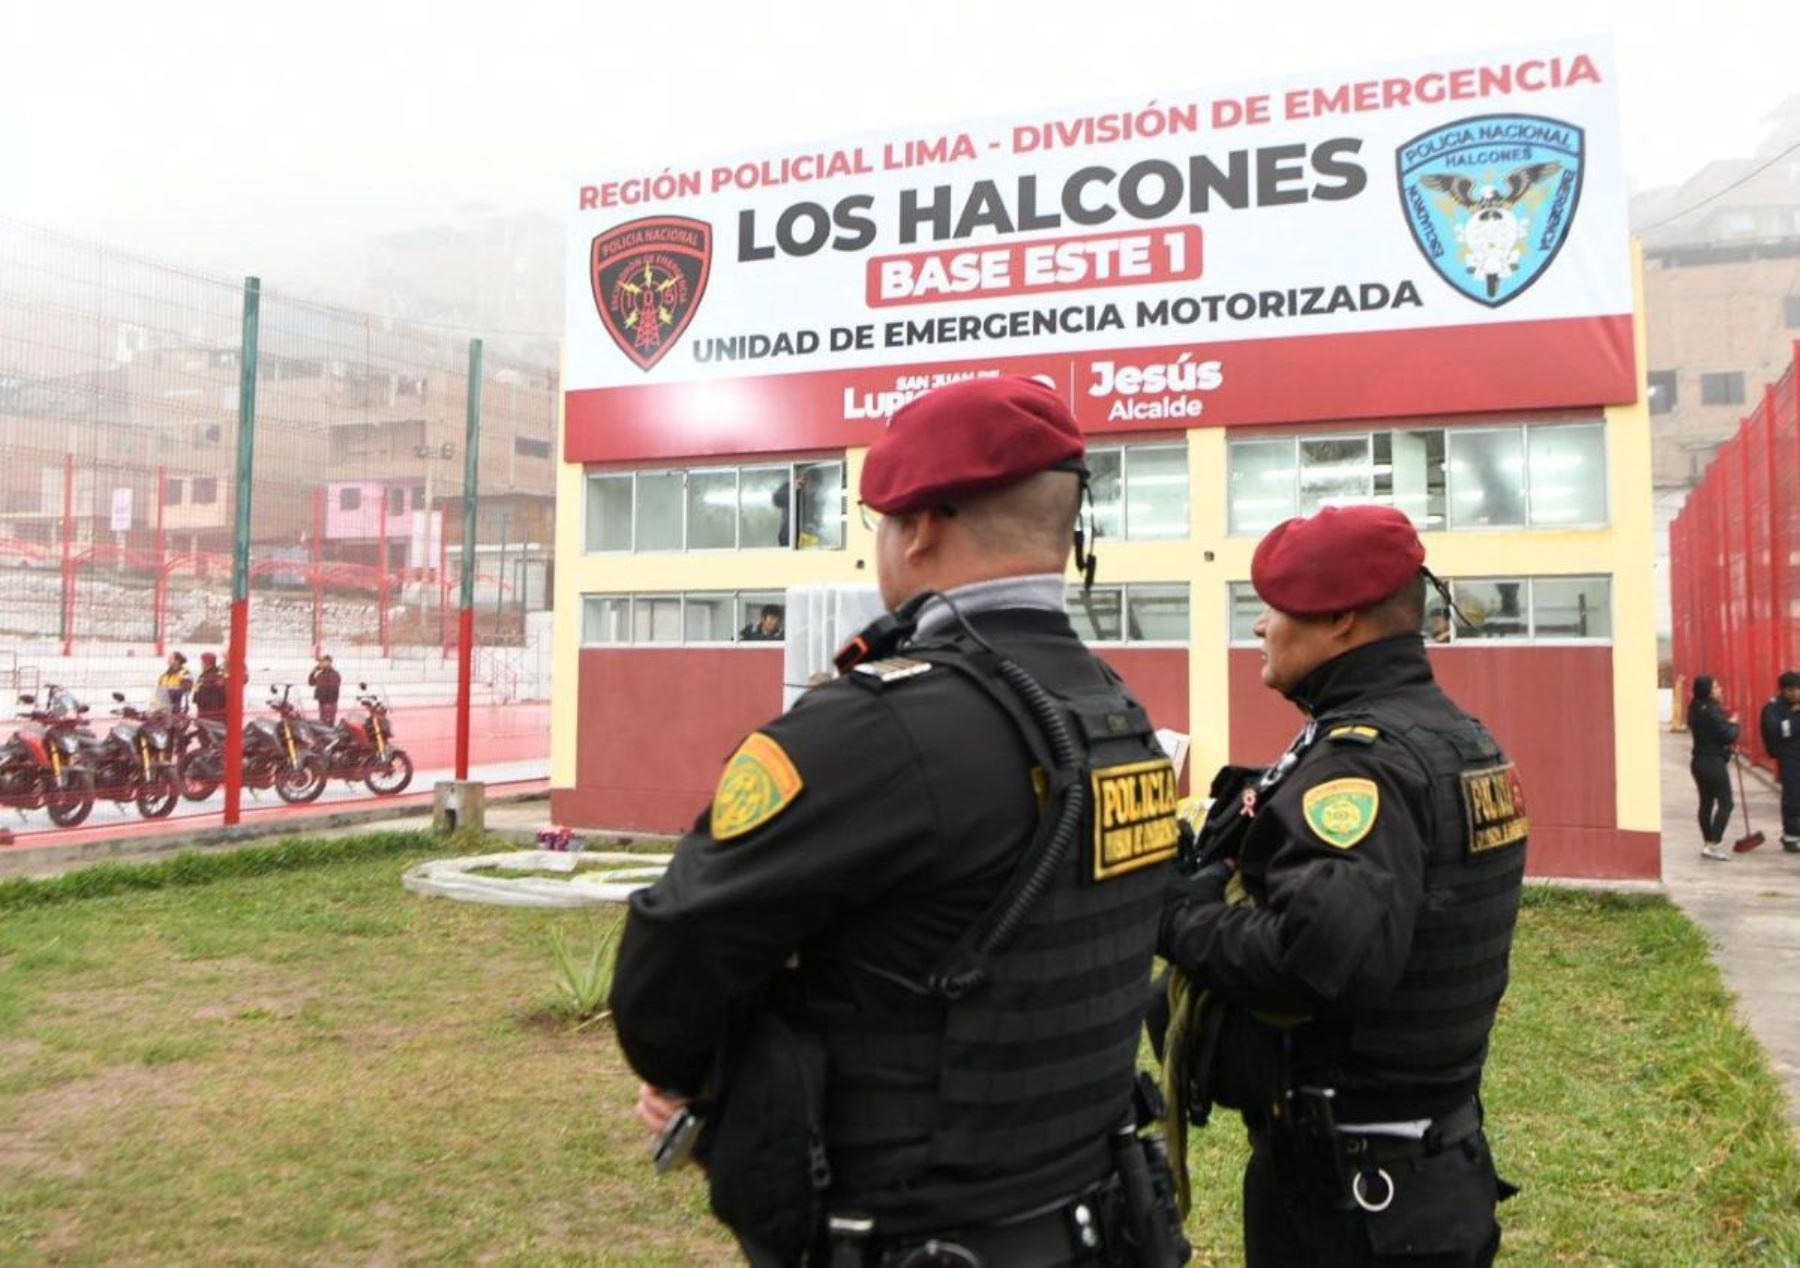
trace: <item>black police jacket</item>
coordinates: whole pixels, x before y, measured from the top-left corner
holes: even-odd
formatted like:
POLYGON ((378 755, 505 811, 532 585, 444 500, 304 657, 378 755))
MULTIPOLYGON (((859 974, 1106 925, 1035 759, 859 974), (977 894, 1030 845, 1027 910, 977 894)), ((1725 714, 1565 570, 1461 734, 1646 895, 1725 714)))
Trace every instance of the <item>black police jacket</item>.
POLYGON ((1731 721, 1723 705, 1715 698, 1691 701, 1686 721, 1692 740, 1692 757, 1699 759, 1726 760, 1734 753, 1740 731, 1738 725, 1731 721))
MULTIPOLYGON (((1164 913, 1161 952, 1232 1008, 1234 1035, 1222 1047, 1222 1088, 1266 1088, 1278 1060, 1288 1084, 1336 1087, 1340 1122, 1427 1118, 1454 1108, 1478 1090, 1488 1036, 1506 982, 1528 827, 1518 775, 1486 731, 1437 687, 1420 638, 1411 635, 1364 645, 1314 670, 1293 695, 1312 720, 1259 796, 1238 860, 1250 904, 1174 900, 1164 913)), ((1251 1114, 1257 1107, 1221 1095, 1251 1114)))
POLYGON ((1800 713, 1790 707, 1782 697, 1776 695, 1765 704, 1760 720, 1761 737, 1765 750, 1785 771, 1791 769, 1800 770, 1800 713))
POLYGON ((611 997, 619 1039, 632 1066, 653 1085, 699 1092, 731 1028, 731 1014, 779 978, 788 1021, 822 1037, 829 1057, 825 1123, 833 1206, 875 1216, 879 1236, 999 1219, 1073 1192, 1108 1171, 1107 1136, 1126 1118, 1158 914, 1175 850, 1174 777, 1142 711, 1058 613, 1018 609, 974 614, 969 622, 1059 699, 1098 771, 1083 778, 1091 812, 1054 880, 984 984, 957 1001, 932 994, 926 985, 967 931, 988 914, 1038 837, 1043 766, 1013 716, 932 641, 900 653, 917 661, 820 685, 760 731, 791 764, 793 796, 750 831, 720 839, 736 820, 729 768, 718 800, 679 844, 665 878, 632 898, 611 997))

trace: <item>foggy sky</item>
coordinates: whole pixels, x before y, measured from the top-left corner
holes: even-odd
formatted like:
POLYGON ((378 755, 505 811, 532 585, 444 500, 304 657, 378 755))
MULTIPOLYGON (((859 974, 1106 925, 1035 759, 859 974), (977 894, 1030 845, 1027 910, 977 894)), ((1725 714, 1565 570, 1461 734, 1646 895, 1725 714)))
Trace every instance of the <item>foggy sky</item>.
POLYGON ((1539 37, 1613 33, 1619 44, 1628 169, 1635 190, 1679 181, 1706 159, 1751 153, 1765 115, 1799 87, 1800 0, 1714 0, 1703 6, 1653 0, 1505 0, 1236 3, 914 0, 907 3, 661 3, 652 9, 617 0, 289 0, 190 0, 176 5, 0 0, 0 213, 227 276, 253 272, 293 289, 363 282, 370 235, 443 223, 480 208, 561 215, 566 183, 575 172, 632 171, 899 124, 937 125, 976 116, 1171 91, 1295 71, 1344 68, 1417 55, 1513 45, 1539 37))

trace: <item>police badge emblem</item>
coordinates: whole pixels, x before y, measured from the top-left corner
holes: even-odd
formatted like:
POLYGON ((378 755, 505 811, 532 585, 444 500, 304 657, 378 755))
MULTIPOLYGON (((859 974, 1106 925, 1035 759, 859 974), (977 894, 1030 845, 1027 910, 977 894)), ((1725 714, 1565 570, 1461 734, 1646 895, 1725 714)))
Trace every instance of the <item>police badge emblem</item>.
POLYGON ((638 219, 614 227, 592 239, 590 280, 599 318, 619 348, 642 370, 648 371, 671 349, 692 320, 704 294, 710 270, 712 242, 711 227, 705 222, 675 215, 638 219))
POLYGON ((1522 294, 1546 271, 1567 238, 1579 201, 1584 163, 1584 131, 1575 125, 1546 117, 1508 114, 1467 118, 1427 131, 1400 146, 1396 155, 1400 199, 1409 229, 1421 252, 1443 278, 1466 297, 1497 308, 1522 294))

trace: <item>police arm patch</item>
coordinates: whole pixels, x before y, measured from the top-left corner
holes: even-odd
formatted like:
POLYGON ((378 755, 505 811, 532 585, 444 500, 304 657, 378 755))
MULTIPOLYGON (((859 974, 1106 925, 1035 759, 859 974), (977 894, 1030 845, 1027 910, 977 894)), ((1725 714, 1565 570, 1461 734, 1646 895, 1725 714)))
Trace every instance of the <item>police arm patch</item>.
POLYGON ((746 738, 726 764, 716 791, 710 814, 711 834, 716 841, 727 841, 748 833, 778 816, 803 791, 804 783, 789 756, 775 740, 757 731, 746 738))
POLYGON ((1352 848, 1368 836, 1377 819, 1380 798, 1378 786, 1371 780, 1362 778, 1342 778, 1328 781, 1308 790, 1303 796, 1302 809, 1306 823, 1318 838, 1335 848, 1345 850, 1352 848))

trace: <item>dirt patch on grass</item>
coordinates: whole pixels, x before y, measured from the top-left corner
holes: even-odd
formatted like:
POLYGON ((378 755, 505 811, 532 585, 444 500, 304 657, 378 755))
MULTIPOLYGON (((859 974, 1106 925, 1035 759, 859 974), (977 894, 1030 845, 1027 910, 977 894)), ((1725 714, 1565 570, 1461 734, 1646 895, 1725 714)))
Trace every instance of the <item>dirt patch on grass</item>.
POLYGON ((108 1067, 96 1075, 71 1080, 19 1096, 10 1108, 11 1130, 0 1135, 0 1177, 9 1173, 61 1179, 80 1179, 87 1174, 87 1165, 69 1152, 83 1137, 81 1126, 96 1119, 119 1120, 124 1113, 148 1106, 167 1107, 186 1101, 195 1069, 171 1065, 150 1068, 132 1063, 108 1067))

